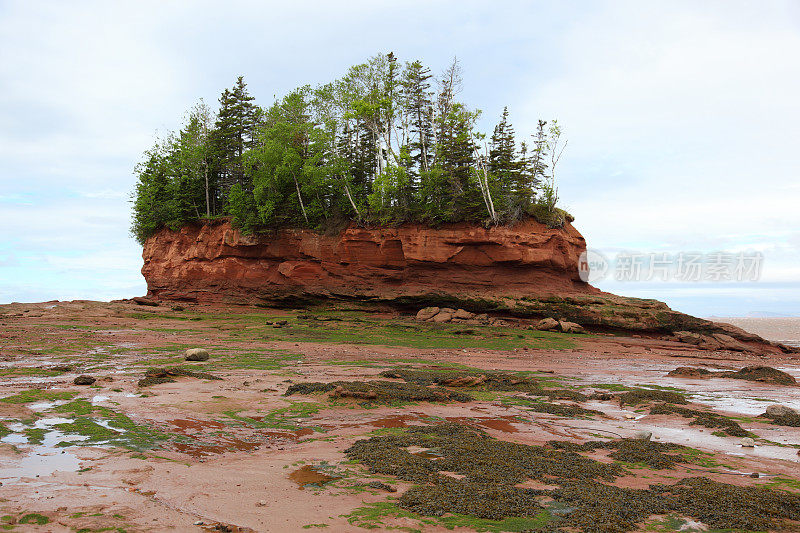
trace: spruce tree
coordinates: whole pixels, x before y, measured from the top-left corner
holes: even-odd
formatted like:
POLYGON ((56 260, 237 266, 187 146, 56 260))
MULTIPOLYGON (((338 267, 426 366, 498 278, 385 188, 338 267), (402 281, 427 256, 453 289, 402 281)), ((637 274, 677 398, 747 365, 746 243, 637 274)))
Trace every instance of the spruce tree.
POLYGON ((220 105, 213 137, 214 151, 217 158, 217 168, 222 195, 226 196, 231 186, 235 183, 240 183, 244 189, 248 190, 252 188, 250 181, 245 175, 243 163, 243 155, 246 149, 253 146, 255 139, 255 130, 260 114, 257 107, 253 103, 254 98, 248 93, 243 77, 239 76, 236 83, 232 89, 225 89, 219 99, 220 105))
POLYGON ((409 144, 409 154, 416 167, 421 171, 428 171, 430 167, 429 162, 433 139, 433 106, 430 80, 432 76, 429 68, 423 66, 420 61, 416 61, 407 64, 403 79, 404 100, 407 112, 411 119, 410 129, 414 136, 409 144))

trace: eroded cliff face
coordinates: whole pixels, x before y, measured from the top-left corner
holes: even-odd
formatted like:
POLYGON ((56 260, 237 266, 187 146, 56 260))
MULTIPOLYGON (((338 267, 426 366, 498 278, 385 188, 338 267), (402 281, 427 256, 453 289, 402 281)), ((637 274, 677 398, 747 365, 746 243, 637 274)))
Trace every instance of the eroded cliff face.
POLYGON ((556 230, 530 219, 511 227, 484 228, 463 224, 434 228, 416 225, 393 228, 349 227, 337 235, 322 235, 309 230, 282 230, 266 235, 244 235, 225 221, 185 227, 177 231, 164 229, 145 242, 143 272, 151 299, 214 303, 248 304, 310 301, 331 298, 398 305, 416 310, 427 305, 444 305, 526 319, 551 318, 572 321, 595 330, 618 330, 651 334, 673 333, 682 341, 712 350, 721 343, 714 335, 746 343, 748 347, 771 351, 789 350, 730 325, 712 322, 674 311, 661 301, 622 297, 603 292, 579 280, 578 261, 586 246, 583 236, 569 224, 556 230))
POLYGON ((584 238, 569 224, 558 230, 529 219, 512 227, 485 228, 460 224, 436 228, 412 225, 395 228, 363 228, 352 226, 335 236, 322 235, 309 230, 281 230, 268 235, 254 236, 244 235, 227 223, 183 227, 180 231, 162 230, 144 244, 142 272, 148 284, 148 295, 155 298, 207 302, 232 302, 251 303, 263 301, 325 297, 364 299, 392 302, 445 298, 461 300, 483 300, 533 298, 598 294, 598 290, 581 281, 578 274, 578 260, 586 245, 584 238))

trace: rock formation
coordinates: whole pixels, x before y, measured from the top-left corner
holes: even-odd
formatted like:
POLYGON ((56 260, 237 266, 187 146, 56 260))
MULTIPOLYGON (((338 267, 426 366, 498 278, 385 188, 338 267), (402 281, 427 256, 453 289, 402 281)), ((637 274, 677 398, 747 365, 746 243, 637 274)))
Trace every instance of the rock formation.
POLYGON ((309 230, 283 230, 257 237, 243 234, 226 223, 184 227, 178 231, 163 230, 145 242, 143 274, 148 284, 148 295, 153 298, 211 302, 253 302, 288 299, 327 298, 345 298, 387 301, 441 299, 469 300, 599 294, 598 290, 581 281, 577 271, 578 258, 586 247, 584 238, 570 225, 562 229, 552 229, 530 220, 511 227, 485 228, 460 224, 435 229, 416 225, 393 228, 368 229, 352 226, 337 235, 322 235, 309 230))
POLYGON ((532 219, 514 225, 486 228, 461 223, 434 228, 414 224, 398 227, 365 228, 352 225, 334 236, 303 229, 285 229, 262 235, 245 235, 225 221, 184 227, 176 231, 164 229, 148 239, 143 248, 144 265, 142 271, 148 286, 148 297, 143 302, 170 300, 211 303, 269 304, 307 302, 324 299, 354 300, 392 305, 416 311, 431 306, 447 309, 421 319, 442 322, 466 320, 473 313, 532 319, 553 318, 559 327, 545 328, 578 331, 581 326, 590 330, 625 330, 657 335, 678 333, 670 338, 704 349, 747 350, 749 345, 763 346, 767 341, 733 326, 711 322, 676 312, 660 301, 614 296, 582 282, 578 273, 578 259, 587 246, 581 234, 568 222, 563 228, 550 228, 532 219))

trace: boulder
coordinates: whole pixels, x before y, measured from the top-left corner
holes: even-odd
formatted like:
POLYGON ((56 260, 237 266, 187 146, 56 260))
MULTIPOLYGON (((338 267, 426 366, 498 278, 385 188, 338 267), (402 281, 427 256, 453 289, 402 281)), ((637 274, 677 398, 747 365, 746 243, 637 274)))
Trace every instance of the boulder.
POLYGON ((185 361, 205 361, 209 359, 209 351, 203 348, 193 348, 191 349, 187 349, 185 353, 185 361))
POLYGON ((74 378, 73 383, 76 385, 90 385, 95 384, 96 378, 86 375, 81 375, 74 378))
POLYGON ((641 440, 650 441, 652 436, 652 432, 650 431, 644 430, 640 430, 636 432, 635 431, 633 438, 637 440, 641 440))
POLYGON ((788 416, 798 414, 795 410, 783 405, 778 404, 774 404, 767 407, 766 411, 765 416, 772 418, 788 416))
POLYGON ((559 322, 552 318, 547 317, 541 320, 534 326, 536 330, 547 331, 552 331, 558 329, 560 326, 559 322))
POLYGON ((748 437, 743 437, 740 442, 742 447, 753 448, 755 447, 755 442, 752 438, 748 437))
POLYGON ((155 300, 145 297, 133 297, 131 300, 138 305, 155 307, 159 306, 159 302, 155 300))
POLYGON ((419 310, 416 315, 417 320, 425 321, 430 319, 434 317, 435 315, 439 313, 440 309, 439 307, 426 307, 419 310))
POLYGON ((451 321, 453 317, 454 310, 446 308, 442 308, 434 317, 429 320, 436 323, 443 323, 451 321))
POLYGON ((467 320, 471 319, 476 315, 463 309, 459 309, 454 312, 453 317, 454 319, 467 320))
POLYGON ((583 333, 585 332, 584 328, 580 325, 576 323, 567 321, 560 321, 558 324, 562 332, 567 333, 583 333))

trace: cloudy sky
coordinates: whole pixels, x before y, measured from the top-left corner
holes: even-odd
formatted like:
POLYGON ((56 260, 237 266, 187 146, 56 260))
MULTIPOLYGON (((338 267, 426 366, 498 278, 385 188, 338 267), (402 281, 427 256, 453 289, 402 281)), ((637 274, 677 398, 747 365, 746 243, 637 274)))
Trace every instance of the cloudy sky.
POLYGON ((613 262, 609 277, 597 285, 622 294, 663 299, 676 309, 704 316, 765 313, 800 314, 800 3, 792 0, 715 1, 455 2, 433 1, 205 2, 197 1, 61 2, 0 0, 0 302, 116 298, 145 294, 139 247, 129 234, 132 169, 157 133, 177 128, 184 112, 200 98, 210 103, 241 74, 263 106, 299 84, 327 82, 373 54, 393 51, 402 60, 420 59, 438 73, 456 55, 464 71, 463 100, 484 112, 484 127, 489 130, 507 104, 517 133, 532 132, 538 118, 558 118, 570 142, 559 170, 560 196, 590 245, 612 260, 620 253, 763 253, 761 277, 758 282, 615 281, 613 262))

